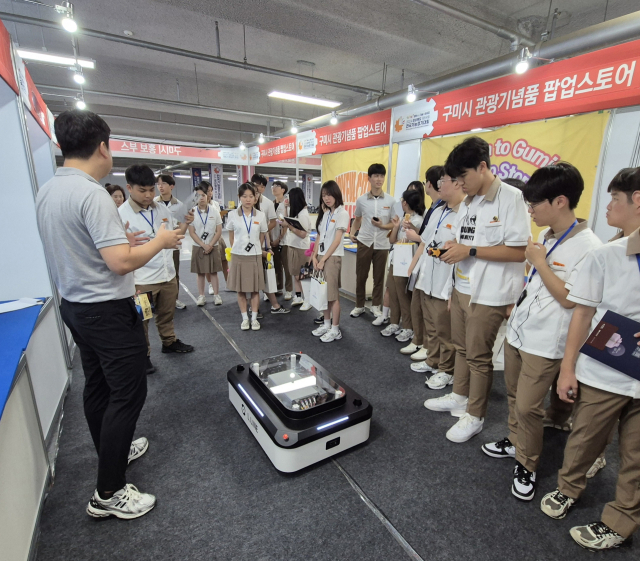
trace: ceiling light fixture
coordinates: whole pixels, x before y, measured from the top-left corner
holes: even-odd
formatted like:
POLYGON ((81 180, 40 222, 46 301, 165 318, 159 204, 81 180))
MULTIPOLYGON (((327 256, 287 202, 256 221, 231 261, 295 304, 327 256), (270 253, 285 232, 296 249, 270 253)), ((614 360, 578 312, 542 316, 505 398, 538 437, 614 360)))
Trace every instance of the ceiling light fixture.
POLYGON ((411 103, 416 101, 417 97, 415 88, 413 84, 408 85, 408 90, 407 101, 411 103))
POLYGON ((245 150, 246 148, 246 146, 244 142, 242 140, 239 145, 240 150, 245 150))
POLYGON ((268 94, 269 97, 310 104, 318 106, 331 108, 335 108, 341 105, 341 102, 337 102, 323 99, 315 98, 299 95, 286 93, 277 91, 274 91, 268 94))
POLYGON ((85 79, 85 78, 81 72, 75 71, 73 77, 74 81, 79 84, 84 84, 86 80, 85 79))
POLYGON ((260 133, 259 137, 258 138, 258 143, 263 144, 265 141, 265 137, 263 133, 260 133))
POLYGON ((82 110, 86 109, 86 104, 82 98, 78 97, 77 99, 76 97, 75 104, 76 108, 82 110))
POLYGON ((77 24, 74 19, 73 8, 73 4, 67 1, 63 1, 58 5, 57 3, 54 7, 55 11, 61 14, 64 14, 64 17, 61 22, 62 27, 67 31, 71 33, 76 32, 78 28, 77 24))
POLYGON ((292 134, 296 134, 298 131, 297 122, 296 124, 295 120, 291 120, 291 127, 290 131, 292 134))
POLYGON ((330 121, 331 126, 332 125, 337 125, 338 123, 337 111, 333 111, 332 114, 330 121))
POLYGON ((515 66, 515 72, 518 74, 523 74, 528 70, 530 66, 529 59, 533 58, 528 48, 524 47, 520 52, 518 56, 518 61, 515 66))
POLYGON ((61 55, 57 55, 45 52, 28 50, 19 48, 20 49, 16 49, 17 54, 24 60, 49 63, 72 67, 76 67, 76 65, 80 65, 82 68, 95 69, 95 61, 90 59, 74 58, 71 56, 61 55))

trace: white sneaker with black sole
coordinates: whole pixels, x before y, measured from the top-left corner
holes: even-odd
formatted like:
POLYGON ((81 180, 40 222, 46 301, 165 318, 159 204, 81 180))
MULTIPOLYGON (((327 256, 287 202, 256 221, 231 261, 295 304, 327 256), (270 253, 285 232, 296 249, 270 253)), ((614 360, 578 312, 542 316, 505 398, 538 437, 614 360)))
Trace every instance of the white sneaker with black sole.
POLYGON ((453 375, 443 372, 439 371, 425 381, 425 385, 431 389, 434 390, 444 389, 446 387, 453 384, 453 375))
POLYGON ((186 309, 186 305, 182 302, 180 300, 176 300, 175 304, 175 308, 178 309, 186 309))
POLYGON ((469 440, 474 436, 480 433, 483 429, 484 419, 465 413, 460 418, 457 423, 452 426, 446 433, 446 438, 452 442, 459 443, 463 443, 469 440))
POLYGON ((494 458, 515 458, 516 451, 514 446, 508 438, 505 438, 499 441, 487 443, 482 445, 481 450, 487 455, 494 458))
POLYGON ((86 511, 90 516, 97 518, 104 518, 112 516, 123 519, 133 519, 144 515, 154 508, 156 503, 156 497, 150 494, 142 493, 132 484, 126 484, 123 488, 115 492, 111 498, 106 500, 100 498, 97 489, 88 504, 86 511))
POLYGON ((132 441, 128 457, 128 464, 145 454, 148 448, 148 440, 144 437, 142 437, 133 441, 132 441))
POLYGON ((466 409, 468 402, 468 397, 461 401, 459 401, 453 393, 449 393, 437 398, 428 399, 424 403, 424 407, 430 410, 438 412, 448 412, 455 417, 460 417, 466 413, 466 409))
POLYGON ((401 331, 400 326, 397 324, 390 324, 385 328, 381 331, 381 335, 385 337, 388 337, 396 335, 401 331))
POLYGON ((529 501, 534 498, 536 487, 536 472, 528 471, 520 462, 516 462, 514 470, 512 489, 512 494, 521 501, 529 501))

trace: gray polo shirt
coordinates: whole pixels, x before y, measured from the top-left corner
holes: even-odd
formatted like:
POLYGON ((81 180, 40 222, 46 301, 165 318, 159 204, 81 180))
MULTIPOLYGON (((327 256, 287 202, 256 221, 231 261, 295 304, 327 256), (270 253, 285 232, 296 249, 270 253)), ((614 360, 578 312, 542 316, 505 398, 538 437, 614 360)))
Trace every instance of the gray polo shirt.
POLYGON ((89 303, 121 299, 134 296, 135 288, 133 274, 119 275, 109 270, 98 249, 129 243, 115 203, 104 187, 89 175, 75 168, 62 167, 57 170, 55 176, 43 185, 39 191, 36 202, 37 223, 51 274, 62 297, 70 302, 89 303))

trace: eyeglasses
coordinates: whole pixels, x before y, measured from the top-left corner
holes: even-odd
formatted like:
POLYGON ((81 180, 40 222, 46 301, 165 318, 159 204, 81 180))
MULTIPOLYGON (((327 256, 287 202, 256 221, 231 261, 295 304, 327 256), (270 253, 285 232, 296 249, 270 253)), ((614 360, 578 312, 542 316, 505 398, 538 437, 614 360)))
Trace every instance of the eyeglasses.
POLYGON ((437 186, 440 187, 444 184, 445 181, 449 181, 453 183, 457 183, 459 181, 456 179, 450 178, 448 179, 442 178, 437 181, 437 186))
POLYGON ((541 201, 536 203, 529 203, 527 202, 526 204, 529 209, 533 211, 535 208, 536 207, 546 202, 549 202, 546 200, 541 201))

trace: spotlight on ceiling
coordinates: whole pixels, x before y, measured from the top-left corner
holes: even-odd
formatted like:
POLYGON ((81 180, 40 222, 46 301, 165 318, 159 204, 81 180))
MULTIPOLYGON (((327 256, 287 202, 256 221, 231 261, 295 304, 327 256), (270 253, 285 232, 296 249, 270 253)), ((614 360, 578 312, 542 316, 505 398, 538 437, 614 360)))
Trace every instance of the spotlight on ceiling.
POLYGON ((290 131, 292 134, 296 134, 298 132, 298 128, 296 123, 295 120, 292 120, 291 123, 291 127, 290 131))
POLYGON ((86 104, 83 99, 79 98, 77 98, 75 102, 75 104, 76 108, 82 110, 86 109, 86 104))
POLYGON ((246 148, 246 146, 244 142, 242 140, 239 145, 240 150, 245 150, 246 148))
POLYGON ((333 110, 332 115, 330 120, 330 124, 332 125, 336 125, 338 122, 337 112, 333 110))
POLYGON ((408 85, 408 90, 407 101, 411 103, 416 101, 417 97, 415 88, 413 84, 408 85))
POLYGON ((524 47, 521 51, 518 56, 518 61, 515 67, 515 72, 518 74, 523 74, 529 69, 530 65, 529 59, 531 59, 532 55, 527 47, 524 47))
POLYGON ((76 83, 80 84, 84 84, 86 80, 85 79, 85 78, 81 72, 74 72, 73 78, 76 83))
POLYGON ((263 133, 260 133, 259 137, 258 138, 258 143, 263 144, 265 141, 265 137, 263 133))
POLYGON ((73 4, 67 1, 63 1, 58 5, 57 3, 54 8, 59 14, 64 14, 64 18, 61 20, 61 24, 64 29, 69 32, 72 33, 76 32, 78 28, 77 24, 74 19, 73 8, 73 4))

